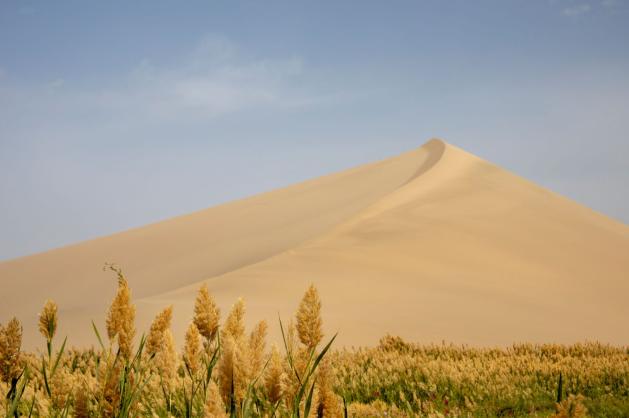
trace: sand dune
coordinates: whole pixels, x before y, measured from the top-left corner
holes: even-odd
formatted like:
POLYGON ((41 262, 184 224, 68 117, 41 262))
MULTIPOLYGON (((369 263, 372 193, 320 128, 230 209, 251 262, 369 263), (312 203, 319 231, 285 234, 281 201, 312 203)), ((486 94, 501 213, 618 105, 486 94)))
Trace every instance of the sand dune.
POLYGON ((36 314, 47 297, 60 303, 61 333, 71 336, 70 344, 94 344, 89 321, 103 322, 103 314, 115 290, 115 278, 101 270, 104 262, 117 262, 128 275, 137 302, 139 328, 146 329, 153 315, 168 303, 175 305, 174 332, 180 339, 190 318, 196 289, 205 280, 225 313, 239 295, 247 299, 249 321, 265 319, 275 326, 278 314, 290 317, 308 283, 316 283, 323 298, 326 330, 340 332, 340 345, 372 344, 387 332, 422 342, 448 341, 487 345, 527 341, 570 342, 587 339, 626 344, 629 340, 626 322, 629 317, 629 227, 555 194, 440 140, 433 140, 418 149, 396 157, 133 230, 31 256, 0 263, 0 323, 16 314, 25 324, 25 345, 40 344, 36 332, 36 314))

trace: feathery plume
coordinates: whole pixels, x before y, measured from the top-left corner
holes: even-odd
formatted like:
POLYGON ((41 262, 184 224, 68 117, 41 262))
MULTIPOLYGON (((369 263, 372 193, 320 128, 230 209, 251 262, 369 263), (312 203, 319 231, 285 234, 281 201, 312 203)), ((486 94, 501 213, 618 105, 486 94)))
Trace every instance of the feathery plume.
POLYGON ((245 331, 244 321, 245 309, 245 304, 243 299, 239 298, 232 308, 227 318, 224 326, 222 331, 225 336, 229 335, 230 336, 237 340, 243 338, 245 331))
POLYGON ((296 333, 296 328, 293 320, 290 320, 285 327, 285 341, 287 353, 289 353, 293 360, 292 366, 288 361, 283 362, 284 371, 281 375, 281 391, 283 398, 287 405, 291 405, 301 385, 299 379, 296 378, 295 371, 303 377, 307 360, 306 356, 309 354, 306 349, 298 347, 298 339, 296 333))
POLYGON ((118 289, 115 297, 110 306, 106 322, 108 336, 111 341, 117 337, 118 346, 122 357, 128 360, 132 352, 132 343, 135 333, 135 328, 134 324, 135 316, 135 307, 131 302, 131 292, 126 279, 122 273, 121 269, 113 265, 107 265, 105 266, 117 274, 118 282, 118 289))
POLYGON ((120 362, 114 363, 115 359, 111 356, 105 356, 96 366, 97 389, 100 394, 98 399, 99 407, 102 411, 102 417, 113 417, 116 413, 120 402, 119 379, 121 370, 120 362))
POLYGON ((318 395, 317 416, 322 417, 333 417, 342 416, 340 403, 338 397, 333 390, 333 384, 332 380, 333 374, 332 365, 327 357, 323 359, 317 371, 318 395))
POLYGON ((202 336, 209 342, 213 341, 219 328, 220 311, 209 292, 206 284, 203 284, 199 290, 195 303, 194 310, 194 322, 202 336))
POLYGON ((75 396, 73 418, 89 418, 89 411, 88 398, 84 387, 79 387, 75 392, 75 396))
POLYGON ((21 367, 21 352, 20 354, 22 339, 22 327, 19 321, 14 317, 4 327, 0 324, 0 380, 10 383, 12 379, 19 375, 21 367))
POLYGON ((146 342, 146 353, 150 356, 156 354, 162 349, 164 342, 164 336, 166 331, 170 328, 172 316, 172 305, 171 305, 158 314, 152 322, 146 342))
POLYGON ((223 397, 225 404, 230 406, 230 411, 234 405, 238 405, 240 400, 244 397, 246 390, 251 368, 249 360, 249 348, 245 336, 244 318, 245 312, 245 306, 244 301, 240 298, 232 307, 221 332, 222 352, 221 358, 218 365, 219 373, 220 391, 223 397))
POLYGON ((172 392, 177 374, 177 355, 175 347, 173 335, 169 328, 165 330, 163 338, 163 345, 162 349, 158 351, 153 361, 158 372, 161 377, 162 381, 168 390, 172 392))
MULTIPOLYGON (((9 385, 5 382, 0 379, 0 394, 8 394, 9 390, 9 385)), ((4 396, 0 396, 0 411, 6 411, 8 407, 7 402, 6 395, 4 396)))
POLYGON ((300 341, 309 349, 315 348, 319 343, 323 337, 322 330, 322 322, 320 314, 321 308, 321 302, 316 288, 311 284, 309 288, 306 292, 300 304, 296 315, 297 325, 297 330, 300 341))
POLYGON ((63 410, 69 402, 73 393, 73 384, 75 379, 70 371, 66 368, 61 368, 56 371, 50 382, 51 394, 50 402, 54 409, 59 410, 63 410))
POLYGON ((199 368, 201 351, 200 344, 200 334, 195 324, 191 322, 185 335, 184 360, 192 375, 196 374, 196 373, 199 368))
POLYGON ((269 366, 265 381, 265 387, 268 398, 272 403, 275 403, 281 399, 282 395, 282 382, 284 379, 284 366, 279 352, 276 346, 274 344, 272 347, 271 357, 269 362, 269 366))
POLYGON ((556 405, 557 413, 550 418, 585 418, 587 415, 587 410, 583 403, 584 398, 583 395, 570 395, 565 399, 556 405))
POLYGON ((47 300, 44 306, 42 311, 39 315, 39 331, 46 339, 49 343, 53 339, 57 328, 57 306, 55 302, 51 300, 47 300))
POLYGON ((225 406, 223 401, 220 395, 218 387, 216 383, 212 380, 209 385, 208 390, 207 399, 204 411, 204 418, 226 418, 227 416, 225 406))
POLYGON ((246 394, 250 380, 251 372, 250 356, 248 346, 244 338, 236 339, 229 334, 222 341, 222 346, 223 350, 219 364, 219 372, 220 390, 226 405, 230 405, 230 410, 240 405, 246 394))
POLYGON ((268 326, 265 320, 259 322, 251 333, 249 339, 250 362, 251 370, 251 379, 256 379, 261 372, 264 366, 264 356, 266 345, 266 338, 268 326))
POLYGON ((294 356, 298 347, 298 341, 296 329, 295 324, 293 319, 290 319, 285 327, 286 336, 285 334, 286 339, 286 343, 288 351, 294 356))
POLYGON ((224 401, 225 405, 228 405, 231 411, 232 404, 234 404, 232 395, 234 375, 234 354, 236 342, 231 335, 226 335, 221 338, 222 344, 222 351, 218 366, 218 380, 220 387, 220 392, 224 401))

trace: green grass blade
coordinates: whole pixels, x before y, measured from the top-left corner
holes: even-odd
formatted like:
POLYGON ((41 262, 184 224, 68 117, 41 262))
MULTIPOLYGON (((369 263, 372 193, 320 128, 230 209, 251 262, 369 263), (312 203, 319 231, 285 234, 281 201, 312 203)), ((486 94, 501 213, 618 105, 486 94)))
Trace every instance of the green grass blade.
POLYGON ((330 348, 332 344, 336 338, 338 334, 335 334, 318 356, 313 365, 311 373, 311 375, 318 366, 318 365, 325 355, 330 348))
POLYGON ((283 325, 283 324, 280 317, 279 319, 279 313, 278 316, 281 332, 286 353, 287 353, 287 359, 289 363, 290 369, 294 372, 299 383, 301 386, 301 379, 294 365, 293 357, 292 356, 292 352, 289 347, 287 342, 283 325))
POLYGON ((311 367, 310 362, 315 349, 311 350, 311 355, 308 364, 309 367, 307 369, 308 371, 304 379, 294 403, 294 409, 299 410, 299 405, 305 393, 306 388, 307 384, 312 376, 316 370, 320 362, 328 351, 336 338, 337 334, 336 333, 316 358, 311 367))
POLYGON ((6 417, 17 416, 17 410, 22 396, 24 392, 29 379, 28 366, 27 366, 17 379, 22 379, 22 384, 18 385, 16 384, 15 388, 15 392, 6 417))
POLYGON ((30 418, 32 417, 32 413, 34 408, 35 400, 35 396, 33 396, 30 407, 29 406, 29 411, 28 418, 30 418))
POLYGON ((312 359, 314 356, 315 348, 311 348, 308 361, 306 365, 305 372, 306 374, 303 380, 304 381, 300 381, 300 387, 297 395, 295 398, 293 408, 298 411, 300 405, 305 393, 309 379, 313 371, 312 371, 311 367, 312 359))
POLYGON ((304 411, 304 417, 308 417, 309 416, 312 403, 312 399, 315 387, 315 382, 313 382, 310 389, 309 394, 306 400, 304 411))
POLYGON ((51 392, 48 380, 48 376, 47 375, 45 359, 42 356, 42 366, 41 368, 45 386, 46 392, 47 393, 50 398, 51 396, 51 392))
POLYGON ((103 341, 97 328, 93 320, 91 321, 93 329, 97 337, 99 343, 103 351, 105 351, 105 347, 103 343, 103 341))
POLYGON ((282 399, 281 398, 273 404, 270 415, 271 418, 274 418, 281 403, 282 399))
POLYGON ((556 401, 557 403, 561 403, 562 402, 563 388, 563 379, 562 372, 560 372, 558 381, 557 394, 556 401))
POLYGON ((56 357, 56 358, 55 362, 51 371, 51 378, 52 378, 59 364, 61 358, 64 352, 67 341, 67 337, 65 337, 59 352, 56 357))

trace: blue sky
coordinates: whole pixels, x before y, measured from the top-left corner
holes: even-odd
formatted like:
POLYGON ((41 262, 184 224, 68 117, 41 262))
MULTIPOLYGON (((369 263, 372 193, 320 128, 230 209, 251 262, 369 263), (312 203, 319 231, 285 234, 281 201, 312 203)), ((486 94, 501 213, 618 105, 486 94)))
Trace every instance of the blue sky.
POLYGON ((629 0, 462 0, 318 2, 154 1, 140 2, 0 1, 0 260, 16 257, 149 223, 412 149, 437 136, 628 224, 629 220, 629 0))

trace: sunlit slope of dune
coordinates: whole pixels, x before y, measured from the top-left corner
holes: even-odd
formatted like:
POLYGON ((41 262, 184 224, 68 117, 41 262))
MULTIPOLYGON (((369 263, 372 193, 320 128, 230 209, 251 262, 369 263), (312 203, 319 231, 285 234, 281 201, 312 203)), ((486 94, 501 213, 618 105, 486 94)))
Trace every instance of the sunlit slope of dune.
MULTIPOLYGON (((587 339, 626 344, 629 339, 629 303, 629 228, 450 145, 435 140, 414 151, 398 157, 118 235, 0 264, 0 273, 5 289, 21 298, 3 297, 0 322, 13 313, 32 320, 45 297, 55 297, 66 310, 62 312, 65 329, 78 344, 91 340, 89 318, 100 319, 113 290, 113 280, 99 271, 103 261, 115 261, 126 269, 137 298, 139 322, 144 327, 163 305, 175 304, 174 331, 180 338, 191 316, 192 304, 200 280, 204 279, 225 312, 239 295, 247 300, 249 321, 265 319, 275 324, 278 313, 288 319, 307 284, 315 282, 322 295, 327 330, 340 332, 340 344, 371 344, 387 332, 420 341, 450 341, 477 344, 508 344, 515 341, 567 342, 587 339)), ((24 331, 34 335, 34 325, 24 331)))

